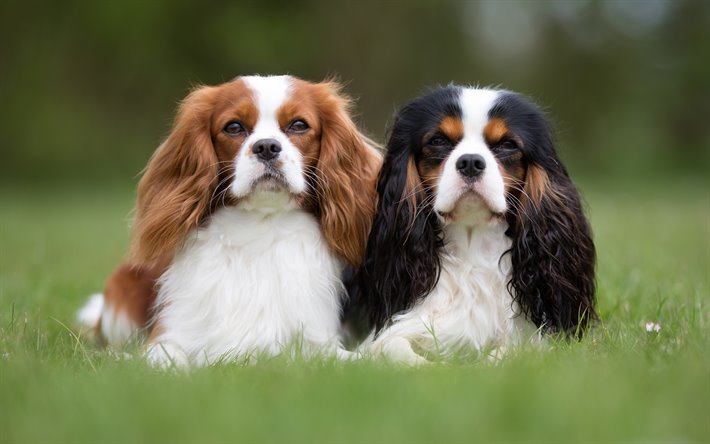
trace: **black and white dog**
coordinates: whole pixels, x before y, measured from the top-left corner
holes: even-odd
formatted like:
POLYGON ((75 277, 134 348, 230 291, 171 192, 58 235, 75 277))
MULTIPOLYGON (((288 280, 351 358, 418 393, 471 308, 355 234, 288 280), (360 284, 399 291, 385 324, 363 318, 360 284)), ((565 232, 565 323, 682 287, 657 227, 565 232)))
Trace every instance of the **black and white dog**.
POLYGON ((448 355, 474 351, 496 350, 540 336, 540 332, 562 332, 579 337, 595 315, 595 248, 577 191, 555 151, 551 127, 543 113, 522 95, 502 90, 449 86, 434 90, 405 106, 396 117, 378 184, 378 207, 359 278, 360 295, 375 331, 369 348, 397 360, 417 364, 433 353, 448 355))

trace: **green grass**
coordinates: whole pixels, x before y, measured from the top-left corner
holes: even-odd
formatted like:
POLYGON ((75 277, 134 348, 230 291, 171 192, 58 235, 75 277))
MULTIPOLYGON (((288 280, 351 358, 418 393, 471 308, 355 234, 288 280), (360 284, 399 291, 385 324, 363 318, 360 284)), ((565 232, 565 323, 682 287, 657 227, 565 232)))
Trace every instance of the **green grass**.
POLYGON ((710 205, 707 180, 697 180, 644 186, 590 185, 585 188, 599 253, 599 309, 602 321, 581 343, 553 342, 547 350, 526 350, 497 365, 477 360, 408 370, 371 362, 337 363, 328 361, 287 363, 281 358, 251 366, 225 365, 184 374, 156 373, 137 360, 117 360, 70 331, 74 313, 89 293, 101 289, 105 277, 124 254, 132 193, 121 189, 61 190, 0 190, 0 442, 115 442, 155 440, 169 442, 243 441, 363 441, 367 442, 486 441, 710 441, 709 259, 710 245, 710 205), (660 333, 647 333, 642 325, 649 320, 662 324, 660 333))

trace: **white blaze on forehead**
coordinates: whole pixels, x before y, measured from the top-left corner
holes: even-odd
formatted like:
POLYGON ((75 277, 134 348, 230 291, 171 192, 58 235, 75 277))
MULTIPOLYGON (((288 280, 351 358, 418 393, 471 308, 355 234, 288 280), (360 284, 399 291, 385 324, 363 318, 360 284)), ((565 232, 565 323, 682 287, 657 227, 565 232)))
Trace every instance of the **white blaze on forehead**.
POLYGON ((278 130, 277 111, 289 97, 291 86, 291 80, 290 76, 270 76, 266 77, 258 76, 248 76, 241 78, 253 92, 259 115, 257 123, 253 132, 257 132, 260 127, 275 125, 278 130))
POLYGON ((461 91, 460 99, 460 104, 462 111, 462 118, 464 129, 464 137, 469 137, 477 135, 482 137, 484 129, 489 120, 489 112, 499 97, 499 92, 494 90, 466 88, 461 91))

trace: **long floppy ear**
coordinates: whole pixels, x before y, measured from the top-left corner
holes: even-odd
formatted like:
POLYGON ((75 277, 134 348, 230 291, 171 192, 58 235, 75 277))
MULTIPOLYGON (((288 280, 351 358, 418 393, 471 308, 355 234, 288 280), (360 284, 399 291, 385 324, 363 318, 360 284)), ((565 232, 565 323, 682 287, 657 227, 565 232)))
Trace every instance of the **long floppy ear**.
POLYGON ((349 114, 350 101, 340 94, 340 87, 331 81, 316 85, 320 94, 320 107, 322 114, 322 129, 320 153, 317 165, 317 197, 321 225, 325 238, 332 249, 354 267, 360 265, 374 214, 376 197, 375 184, 381 163, 381 156, 372 143, 358 131, 349 114))
POLYGON ((378 200, 377 211, 369 238, 365 256, 358 278, 363 302, 368 310, 370 321, 378 333, 390 320, 392 316, 413 306, 415 302, 430 292, 438 280, 441 266, 439 253, 443 245, 443 235, 439 222, 431 208, 431 199, 427 197, 430 192, 422 184, 410 146, 411 140, 407 130, 400 130, 397 121, 389 141, 383 167, 377 184, 378 200))
POLYGON ((151 266, 157 262, 173 256, 176 250, 185 239, 189 231, 200 224, 208 211, 218 176, 217 159, 210 136, 211 87, 199 87, 191 92, 181 103, 170 134, 152 156, 138 187, 137 207, 131 237, 131 262, 138 266, 151 266))
POLYGON ((552 144, 552 135, 548 132, 541 146, 533 150, 543 155, 538 159, 532 159, 528 164, 524 187, 520 199, 520 204, 508 218, 510 225, 509 233, 513 239, 511 251, 512 278, 508 285, 525 315, 538 326, 548 331, 561 332, 581 337, 589 322, 596 319, 595 304, 595 249, 589 224, 584 214, 579 194, 558 157, 552 144))

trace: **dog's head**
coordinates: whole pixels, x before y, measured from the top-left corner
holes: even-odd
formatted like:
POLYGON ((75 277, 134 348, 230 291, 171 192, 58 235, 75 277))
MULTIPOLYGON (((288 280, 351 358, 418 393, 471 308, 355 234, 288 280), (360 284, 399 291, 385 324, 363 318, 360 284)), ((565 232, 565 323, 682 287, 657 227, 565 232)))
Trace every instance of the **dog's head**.
POLYGON ((374 184, 380 163, 380 155, 357 129, 349 114, 349 100, 340 93, 340 87, 334 82, 312 83, 289 76, 250 76, 237 78, 220 86, 195 88, 181 103, 170 134, 153 155, 138 188, 138 201, 132 237, 132 257, 136 264, 148 265, 174 253, 192 229, 205 222, 213 211, 221 206, 234 205, 257 211, 271 211, 275 200, 263 198, 268 192, 286 196, 284 205, 293 205, 311 212, 319 218, 324 235, 332 250, 349 263, 356 266, 360 263, 374 210, 374 184))
POLYGON ((405 106, 397 115, 387 146, 387 153, 378 184, 379 204, 368 246, 361 281, 374 323, 379 330, 394 314, 410 307, 430 292, 438 281, 445 226, 455 224, 477 227, 483 224, 508 224, 507 233, 512 239, 509 289, 523 311, 535 324, 554 330, 581 331, 594 313, 594 273, 595 253, 588 222, 583 213, 578 193, 556 153, 551 128, 543 113, 524 97, 507 91, 450 86, 436 89, 405 106))

